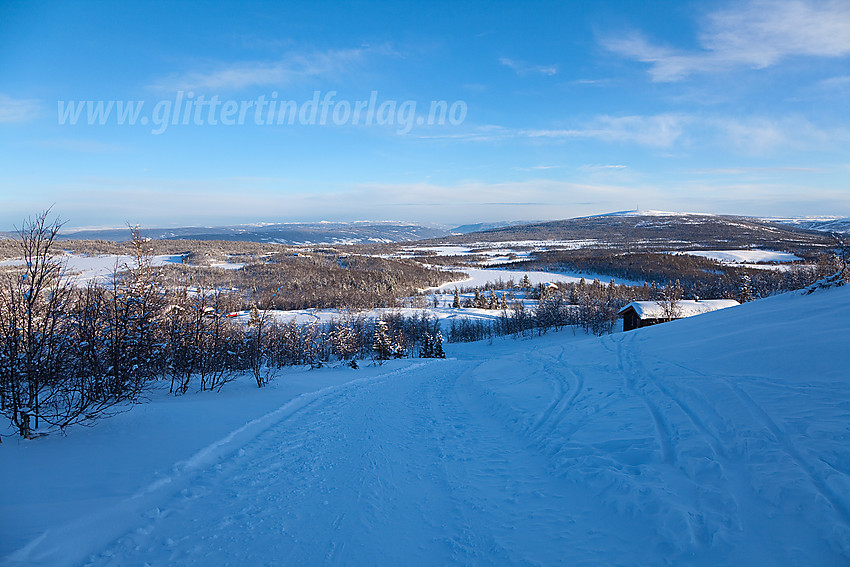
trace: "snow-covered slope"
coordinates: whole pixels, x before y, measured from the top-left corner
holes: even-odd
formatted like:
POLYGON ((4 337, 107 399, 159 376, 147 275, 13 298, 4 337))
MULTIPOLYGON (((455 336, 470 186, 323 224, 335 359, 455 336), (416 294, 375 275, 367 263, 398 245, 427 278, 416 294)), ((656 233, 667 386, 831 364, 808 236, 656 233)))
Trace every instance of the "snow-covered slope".
POLYGON ((699 216, 717 216, 707 213, 678 212, 657 210, 645 210, 635 209, 637 210, 618 211, 597 215, 593 215, 588 218, 599 217, 614 217, 618 216, 623 217, 676 217, 699 216))
POLYGON ((777 250, 819 250, 826 246, 835 246, 830 235, 801 230, 793 226, 768 222, 749 217, 654 211, 626 211, 624 212, 499 228, 486 231, 448 237, 438 240, 439 244, 469 245, 482 242, 549 240, 594 242, 599 246, 633 252, 666 250, 771 248, 777 250))
POLYGON ((782 218, 764 219, 774 222, 791 225, 806 229, 827 232, 850 233, 850 218, 844 217, 824 216, 826 217, 810 217, 782 218))
POLYGON ((395 361, 382 367, 285 373, 265 393, 241 389, 174 399, 164 397, 89 429, 75 429, 66 437, 0 445, 0 554, 8 565, 312 564, 727 565, 846 565, 850 560, 850 362, 847 346, 850 287, 803 295, 794 293, 602 339, 574 337, 572 331, 529 340, 447 346, 449 360, 395 361))

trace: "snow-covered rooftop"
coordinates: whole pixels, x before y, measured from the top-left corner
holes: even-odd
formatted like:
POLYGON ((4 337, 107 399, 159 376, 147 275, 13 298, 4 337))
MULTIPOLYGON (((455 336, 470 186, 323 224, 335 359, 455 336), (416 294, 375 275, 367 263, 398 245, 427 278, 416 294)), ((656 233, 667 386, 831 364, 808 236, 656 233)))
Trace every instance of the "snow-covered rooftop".
MULTIPOLYGON (((688 317, 725 308, 740 305, 736 300, 726 299, 715 299, 711 300, 681 300, 676 303, 676 312, 680 318, 688 317)), ((658 319, 666 317, 664 308, 661 302, 653 301, 635 301, 620 309, 619 314, 623 314, 628 308, 633 308, 637 314, 641 319, 658 319)))

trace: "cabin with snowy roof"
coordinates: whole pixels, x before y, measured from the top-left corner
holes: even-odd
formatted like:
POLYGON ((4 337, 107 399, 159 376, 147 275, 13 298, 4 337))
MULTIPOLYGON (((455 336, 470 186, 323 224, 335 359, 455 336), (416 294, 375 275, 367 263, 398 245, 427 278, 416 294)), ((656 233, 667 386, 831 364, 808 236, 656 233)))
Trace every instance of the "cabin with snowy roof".
POLYGON ((623 330, 626 331, 651 325, 671 320, 693 316, 725 308, 739 305, 738 301, 726 299, 716 299, 714 300, 679 300, 676 304, 673 318, 666 312, 662 302, 652 301, 637 301, 629 303, 618 312, 619 316, 623 318, 623 330))

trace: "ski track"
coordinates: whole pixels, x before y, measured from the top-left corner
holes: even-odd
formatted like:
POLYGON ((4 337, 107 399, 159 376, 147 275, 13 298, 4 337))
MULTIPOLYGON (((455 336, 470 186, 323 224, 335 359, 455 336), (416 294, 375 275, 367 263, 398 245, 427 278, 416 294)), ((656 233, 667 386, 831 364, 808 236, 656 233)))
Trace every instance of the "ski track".
POLYGON ((754 399, 739 386, 729 380, 729 386, 770 432, 780 449, 795 461, 805 472, 809 477, 813 486, 831 505, 841 518, 845 525, 850 525, 850 514, 844 501, 828 487, 814 464, 805 459, 785 433, 762 407, 757 404, 754 399))
MULTIPOLYGON (((850 511, 848 511, 847 496, 843 498, 830 488, 826 482, 817 464, 804 457, 788 435, 763 407, 758 404, 745 390, 738 382, 742 380, 764 380, 762 376, 738 376, 734 378, 725 377, 724 381, 727 386, 767 430, 779 449, 790 457, 808 476, 814 489, 827 500, 845 525, 850 525, 850 511)), ((712 446, 719 457, 723 457, 724 453, 719 438, 706 429, 694 412, 677 400, 681 408, 702 431, 713 440, 712 446)), ((822 457, 818 457, 818 461, 824 463, 837 473, 845 477, 850 476, 850 472, 835 467, 822 457)), ((706 374, 689 368, 678 363, 679 367, 697 375, 706 376, 706 374)), ((811 388, 797 388, 782 384, 782 388, 798 391, 807 391, 811 388)), ((668 391, 664 390, 665 394, 674 399, 668 391)))
POLYGON ((568 409, 572 406, 582 389, 582 378, 573 369, 560 365, 560 358, 566 350, 562 346, 558 355, 544 355, 545 362, 541 363, 539 358, 533 359, 529 355, 525 358, 531 365, 536 366, 542 370, 550 383, 554 385, 555 393, 551 402, 535 423, 529 430, 529 434, 545 439, 563 418, 568 409), (546 425, 547 432, 539 432, 546 425))
MULTIPOLYGON (((652 529, 637 518, 626 518, 612 524, 597 517, 595 498, 567 477, 554 473, 546 456, 528 443, 530 437, 516 421, 506 420, 481 398, 480 371, 487 362, 449 361, 333 392, 273 425, 242 446, 233 456, 199 473, 181 492, 146 511, 138 525, 88 559, 87 565, 263 563, 298 564, 348 565, 352 564, 421 565, 445 564, 522 565, 573 564, 575 559, 598 557, 606 546, 639 547, 630 537, 650 538, 652 529), (443 366, 453 369, 447 376, 443 366)), ((538 367, 530 376, 551 380, 538 367)), ((649 562, 651 549, 641 555, 649 562)))
POLYGON ((624 345, 624 341, 620 341, 617 346, 618 367, 622 374, 626 388, 635 395, 639 396, 649 411, 656 430, 656 439, 660 447, 663 463, 676 465, 677 456, 670 428, 665 417, 661 413, 646 391, 648 384, 648 379, 646 374, 637 370, 631 350, 634 346, 635 335, 630 335, 629 345, 624 345))
MULTIPOLYGON (((769 384, 776 389, 801 390, 762 376, 716 376, 690 369, 684 364, 655 359, 649 353, 641 352, 637 333, 617 340, 617 354, 625 385, 645 402, 656 428, 663 459, 681 479, 669 478, 665 485, 697 494, 694 509, 687 516, 695 540, 707 544, 727 540, 731 543, 746 537, 765 537, 763 523, 775 518, 754 518, 750 510, 763 508, 765 498, 782 514, 781 492, 777 498, 760 492, 763 482, 760 459, 775 462, 782 459, 783 454, 792 460, 803 474, 789 480, 789 490, 805 490, 811 492, 815 502, 827 502, 838 522, 830 536, 824 538, 833 549, 838 549, 843 563, 848 560, 848 495, 836 493, 826 481, 822 466, 805 457, 785 431, 757 401, 745 391, 743 384, 752 381, 769 384), (742 404, 723 403, 724 397, 714 397, 721 403, 712 404, 689 384, 688 375, 697 377, 705 384, 716 381, 726 386, 742 404), (754 437, 772 442, 753 455, 744 450, 754 437), (680 374, 675 383, 669 379, 677 373, 667 371, 657 374, 646 367, 650 364, 659 367, 666 365, 679 368, 680 374), (757 421, 745 423, 741 417, 740 408, 745 408, 757 421), (801 486, 804 474, 810 488, 801 486), (714 464, 711 468, 703 467, 700 462, 714 464)), ((786 557, 776 555, 782 562, 816 564, 811 558, 803 559, 798 549, 786 557)), ((816 541, 822 537, 806 529, 799 531, 816 541)), ((843 477, 845 484, 847 472, 830 467, 843 477)), ((688 502, 679 494, 675 500, 688 502)))
POLYGON ((344 395, 346 391, 416 370, 433 362, 418 362, 403 368, 302 394, 284 404, 279 408, 249 422, 215 442, 203 448, 186 460, 173 464, 171 475, 162 478, 142 488, 125 500, 109 508, 100 510, 59 528, 46 532, 24 547, 3 559, 3 564, 14 565, 79 565, 92 553, 91 545, 106 545, 126 529, 130 517, 160 515, 160 503, 178 491, 185 493, 194 482, 197 475, 221 468, 219 462, 243 453, 245 445, 265 431, 329 399, 344 395))

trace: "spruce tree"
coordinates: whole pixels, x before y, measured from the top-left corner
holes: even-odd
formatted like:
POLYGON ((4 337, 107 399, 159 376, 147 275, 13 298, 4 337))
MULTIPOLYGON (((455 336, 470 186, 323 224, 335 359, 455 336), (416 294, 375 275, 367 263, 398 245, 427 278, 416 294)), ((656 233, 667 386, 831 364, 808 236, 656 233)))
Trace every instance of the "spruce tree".
POLYGON ((748 302, 754 300, 752 286, 750 276, 747 274, 743 274, 739 294, 742 303, 748 302))
POLYGON ((433 354, 434 358, 447 358, 443 350, 443 339, 442 335, 439 330, 434 338, 433 345, 433 354))
POLYGON ((377 321, 373 337, 373 343, 372 347, 376 354, 376 359, 380 361, 387 360, 390 358, 391 352, 391 342, 388 333, 386 322, 382 320, 377 321))

